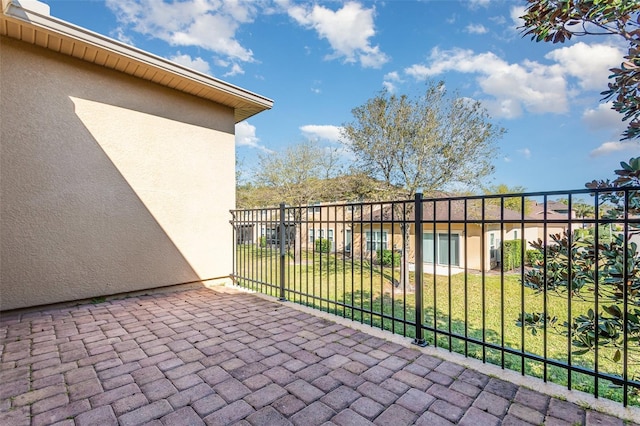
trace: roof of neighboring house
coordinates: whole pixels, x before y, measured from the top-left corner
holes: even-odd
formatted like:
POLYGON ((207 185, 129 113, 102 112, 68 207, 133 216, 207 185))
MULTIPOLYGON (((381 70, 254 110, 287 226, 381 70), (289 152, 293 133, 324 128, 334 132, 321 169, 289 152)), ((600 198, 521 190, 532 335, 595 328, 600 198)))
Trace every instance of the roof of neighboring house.
POLYGON ((568 212, 569 210, 568 205, 558 201, 547 201, 546 204, 542 202, 536 202, 534 206, 534 211, 542 211, 546 208, 547 211, 568 212))
POLYGON ((550 220, 567 219, 569 211, 568 205, 558 201, 547 201, 546 203, 540 202, 536 202, 533 206, 531 216, 535 217, 542 220, 546 219, 550 220))
MULTIPOLYGON (((460 199, 444 199, 442 200, 434 200, 424 201, 422 206, 423 210, 422 218, 423 222, 436 221, 441 222, 456 221, 454 222, 471 221, 478 221, 482 220, 489 221, 519 221, 521 220, 530 221, 537 219, 528 215, 524 215, 519 212, 505 208, 502 209, 502 215, 499 206, 485 202, 483 215, 482 203, 481 199, 470 199, 466 200, 460 199)), ((370 213, 367 207, 363 207, 362 221, 383 222, 399 221, 403 214, 403 207, 399 204, 395 204, 395 208, 388 204, 370 213)), ((408 203, 405 212, 407 221, 411 221, 415 220, 415 212, 413 207, 413 203, 408 203)))
POLYGON ((0 35, 19 40, 133 76, 229 107, 234 109, 235 123, 240 122, 273 106, 272 100, 144 51, 53 17, 49 15, 49 6, 36 0, 0 0, 2 7, 0 14, 0 35))

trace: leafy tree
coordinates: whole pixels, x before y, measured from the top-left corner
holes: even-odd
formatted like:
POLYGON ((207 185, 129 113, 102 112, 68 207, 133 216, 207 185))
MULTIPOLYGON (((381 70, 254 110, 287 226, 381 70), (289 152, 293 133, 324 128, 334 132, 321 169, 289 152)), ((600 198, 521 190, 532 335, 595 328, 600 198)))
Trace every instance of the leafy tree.
POLYGON ((354 120, 342 127, 342 136, 347 141, 360 169, 394 189, 395 195, 404 198, 410 198, 419 190, 430 192, 443 189, 454 184, 476 187, 487 176, 493 172, 492 162, 496 153, 495 142, 501 137, 505 130, 493 124, 488 114, 479 102, 456 96, 449 98, 443 82, 429 82, 423 96, 413 99, 405 95, 396 96, 384 90, 361 106, 352 109, 354 120))
POLYGON ((254 174, 254 180, 258 186, 267 187, 272 190, 275 197, 269 204, 274 205, 283 202, 289 205, 296 206, 306 205, 318 200, 322 192, 321 180, 335 176, 337 171, 336 150, 325 150, 315 142, 309 141, 287 147, 283 152, 273 152, 259 156, 259 165, 254 174))
MULTIPOLYGON (((525 188, 521 186, 516 186, 510 187, 504 183, 492 186, 486 187, 483 192, 487 195, 499 195, 520 194, 525 192, 525 188)), ((503 197, 504 208, 522 213, 523 201, 521 196, 517 196, 513 197, 503 197)), ((531 210, 533 201, 525 198, 524 203, 524 213, 529 214, 531 210)), ((491 198, 486 200, 488 204, 499 205, 502 203, 500 198, 491 198)))
MULTIPOLYGON (((449 97, 443 82, 428 82, 425 92, 422 96, 414 98, 404 95, 397 96, 384 90, 351 111, 355 120, 342 126, 342 135, 356 159, 356 166, 373 178, 384 182, 387 198, 406 199, 413 197, 418 190, 429 193, 444 189, 451 185, 458 184, 474 187, 493 171, 492 161, 496 153, 495 142, 504 134, 504 129, 493 124, 488 114, 479 102, 457 96, 449 97)), ((401 276, 402 283, 408 283, 408 258, 404 255, 401 276)), ((410 225, 404 224, 404 254, 408 252, 410 225)))
MULTIPOLYGON (((594 206, 589 204, 579 202, 572 205, 573 210, 574 210, 577 217, 583 219, 590 217, 594 217, 595 211, 594 206)), ((582 226, 584 229, 585 225, 583 222, 582 226)))
POLYGON ((608 83, 608 90, 602 92, 605 101, 613 100, 613 109, 625 115, 622 121, 628 121, 627 129, 622 133, 622 140, 640 138, 640 3, 636 0, 527 0, 529 4, 524 15, 524 35, 531 35, 532 40, 557 43, 570 40, 572 36, 597 35, 612 35, 621 37, 627 43, 628 51, 620 67, 611 69, 613 82, 608 83))
POLYGON ((350 201, 379 201, 384 199, 384 195, 390 191, 384 183, 354 169, 350 173, 342 174, 326 180, 322 182, 323 191, 320 197, 317 201, 331 202, 350 201))
POLYGON ((272 207, 278 205, 280 202, 278 191, 273 188, 265 186, 260 186, 250 183, 249 183, 236 186, 236 206, 240 209, 247 209, 263 207, 272 207))
MULTIPOLYGON (((620 361, 624 342, 624 331, 626 326, 628 351, 630 362, 640 363, 640 254, 637 243, 631 240, 640 234, 640 224, 628 221, 626 230, 614 231, 611 236, 601 236, 596 242, 592 236, 579 232, 550 235, 551 241, 546 245, 541 239, 531 245, 539 252, 538 259, 531 270, 525 273, 523 284, 548 297, 552 295, 590 300, 597 296, 599 311, 591 309, 573 317, 570 323, 559 324, 557 319, 540 312, 522 314, 517 322, 519 326, 525 327, 535 334, 546 325, 548 329, 568 336, 572 339, 573 355, 580 355, 595 350, 596 346, 610 348, 611 359, 615 362, 620 361), (625 253, 626 257, 626 283, 625 278, 625 253), (624 303, 625 299, 627 303, 626 313, 624 303)), ((612 191, 599 193, 599 201, 610 205, 601 218, 618 221, 640 215, 640 190, 630 190, 627 197, 617 189, 640 187, 640 157, 621 163, 622 169, 614 171, 618 177, 613 181, 605 180, 589 182, 586 186, 591 189, 607 188, 612 191)))
MULTIPOLYGON (((368 176, 364 173, 354 172, 347 174, 343 174, 327 179, 318 179, 315 183, 318 188, 314 201, 319 202, 368 201, 378 201, 385 199, 382 195, 388 192, 385 184, 368 176)), ((236 191, 236 205, 240 208, 272 207, 278 205, 282 200, 281 192, 276 188, 262 184, 245 183, 237 186, 236 191)))

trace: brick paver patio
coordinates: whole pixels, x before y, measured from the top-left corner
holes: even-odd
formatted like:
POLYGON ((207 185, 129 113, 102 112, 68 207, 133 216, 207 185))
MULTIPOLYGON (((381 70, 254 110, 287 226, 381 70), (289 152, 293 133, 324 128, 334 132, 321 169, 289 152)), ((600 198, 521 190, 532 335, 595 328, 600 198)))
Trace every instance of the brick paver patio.
POLYGON ((450 425, 624 425, 623 420, 492 377, 425 353, 422 349, 396 343, 296 309, 293 305, 222 287, 211 289, 195 289, 133 297, 100 303, 3 314, 0 320, 0 425, 224 425, 228 424, 249 425, 450 425))

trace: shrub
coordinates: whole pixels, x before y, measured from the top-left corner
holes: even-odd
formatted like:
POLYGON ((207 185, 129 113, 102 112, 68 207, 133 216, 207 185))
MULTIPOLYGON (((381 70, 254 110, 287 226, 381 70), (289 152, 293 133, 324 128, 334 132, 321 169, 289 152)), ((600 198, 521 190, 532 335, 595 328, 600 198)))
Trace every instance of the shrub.
POLYGON ((259 240, 259 245, 261 248, 265 248, 266 246, 266 236, 261 236, 259 240))
POLYGON ((519 240, 511 240, 503 242, 503 270, 511 270, 518 267, 522 265, 521 253, 521 249, 522 241, 518 239, 519 240))
MULTIPOLYGON (((527 329, 534 335, 541 331, 551 331, 571 340, 571 354, 580 356, 593 351, 598 358, 597 348, 601 347, 610 350, 603 355, 618 364, 624 356, 630 366, 640 364, 640 348, 637 344, 640 340, 640 256, 637 243, 629 241, 631 236, 640 231, 640 225, 629 221, 621 232, 607 226, 599 229, 599 241, 595 242, 592 236, 584 237, 577 232, 549 235, 549 242, 540 240, 532 243, 532 247, 546 256, 545 265, 536 265, 524 275, 523 284, 546 298, 552 295, 568 300, 572 298, 586 300, 594 297, 598 303, 573 314, 561 325, 557 318, 546 312, 523 312, 515 324, 527 329)), ((640 191, 629 190, 626 197, 615 191, 600 193, 599 206, 607 206, 601 218, 616 222, 640 215, 640 191)), ((612 182, 608 180, 593 181, 585 185, 590 189, 600 189, 623 188, 640 186, 640 156, 621 163, 621 169, 615 171, 617 178, 612 182)), ((640 375, 636 372, 629 375, 630 380, 640 380, 640 375)), ((633 397, 638 399, 638 394, 634 389, 633 397)))
POLYGON ((375 253, 377 253, 377 258, 379 263, 385 266, 398 266, 400 263, 400 253, 396 252, 392 250, 379 250, 375 253))
POLYGON ((593 230, 589 229, 583 229, 577 228, 579 229, 575 229, 574 232, 575 237, 577 237, 585 239, 593 236, 593 230))
POLYGON ((329 253, 331 247, 330 240, 325 238, 320 238, 315 240, 315 250, 316 252, 325 253, 329 253))
POLYGON ((528 249, 525 253, 525 261, 526 265, 530 266, 534 266, 540 264, 538 263, 543 261, 543 253, 538 250, 534 249, 528 249))

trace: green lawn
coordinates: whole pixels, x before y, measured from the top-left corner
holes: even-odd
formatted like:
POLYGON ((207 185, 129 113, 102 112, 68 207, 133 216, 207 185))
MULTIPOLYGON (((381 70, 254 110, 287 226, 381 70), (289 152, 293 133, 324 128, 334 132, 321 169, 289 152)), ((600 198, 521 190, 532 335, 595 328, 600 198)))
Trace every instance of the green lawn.
MULTIPOLYGON (((534 335, 516 324, 523 308, 528 312, 542 312, 544 308, 544 297, 521 285, 521 274, 492 274, 469 273, 450 276, 423 275, 423 325, 436 331, 424 330, 424 337, 429 343, 441 347, 514 370, 522 372, 523 364, 526 374, 543 378, 546 370, 547 380, 566 385, 569 379, 566 369, 547 365, 512 354, 470 343, 466 347, 463 339, 444 335, 449 332, 518 351, 529 353, 591 369, 596 365, 595 353, 569 357, 568 337, 560 329, 534 335)), ((346 259, 326 253, 301 253, 302 261, 294 262, 291 255, 285 258, 285 295, 288 300, 303 304, 410 337, 415 337, 415 294, 412 287, 416 280, 412 272, 409 278, 411 288, 405 292, 393 287, 392 282, 400 280, 399 270, 372 264, 361 259, 346 259)), ((239 280, 239 284, 273 296, 279 296, 279 252, 275 249, 240 246, 237 251, 236 274, 253 280, 239 280)), ((548 314, 557 317, 560 325, 567 320, 569 314, 574 317, 587 311, 594 303, 574 298, 569 302, 566 297, 548 296, 546 306, 548 314)), ((618 376, 623 374, 621 362, 613 362, 613 349, 600 349, 597 360, 598 371, 618 376)), ((571 378, 572 388, 594 393, 594 380, 586 375, 574 372, 571 378)), ((604 379, 599 381, 599 396, 621 401, 623 392, 604 379)), ((640 353, 630 351, 628 376, 640 375, 640 353)), ((630 404, 639 405, 637 395, 630 395, 630 404)))

